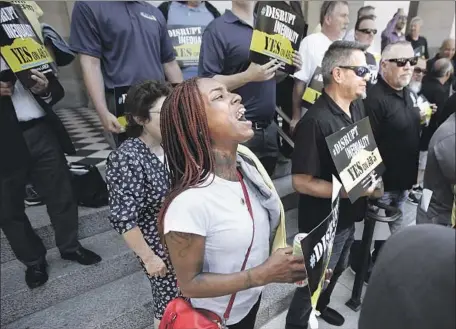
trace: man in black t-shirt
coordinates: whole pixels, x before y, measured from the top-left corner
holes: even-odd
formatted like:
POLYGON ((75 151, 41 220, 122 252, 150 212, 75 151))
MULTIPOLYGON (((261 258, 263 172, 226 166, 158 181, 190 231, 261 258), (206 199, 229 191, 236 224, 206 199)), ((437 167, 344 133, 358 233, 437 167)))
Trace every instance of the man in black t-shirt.
POLYGON ((421 28, 423 23, 422 19, 417 16, 413 18, 410 23, 408 33, 405 40, 410 42, 415 53, 415 56, 425 59, 429 59, 428 44, 426 38, 420 35, 421 28))
MULTIPOLYGON (((323 221, 331 211, 332 175, 339 177, 325 140, 326 137, 360 120, 366 116, 361 98, 366 97, 366 85, 369 78, 369 71, 364 53, 365 47, 358 43, 347 41, 336 41, 328 48, 322 63, 322 71, 324 87, 324 91, 322 95, 297 124, 295 134, 295 146, 292 161, 293 186, 300 194, 298 224, 300 232, 309 232, 323 221)), ((344 191, 340 204, 338 225, 328 268, 333 270, 333 275, 327 289, 322 292, 316 308, 320 313, 321 318, 332 325, 341 326, 344 322, 343 316, 333 309, 328 307, 331 295, 338 279, 346 268, 351 244, 354 238, 354 223, 363 219, 366 211, 366 198, 362 197, 352 204, 344 191)), ((310 297, 308 287, 297 288, 288 313, 286 323, 286 329, 306 328, 311 309, 310 297)))
MULTIPOLYGON (((365 106, 368 113, 375 138, 386 169, 383 178, 385 194, 381 201, 386 204, 399 208, 403 213, 408 192, 416 182, 418 170, 419 147, 421 128, 421 118, 416 95, 407 87, 411 80, 414 67, 418 63, 418 58, 414 56, 414 52, 410 42, 402 41, 387 46, 382 53, 381 68, 382 73, 377 83, 369 92, 365 102, 365 106)), ((388 224, 392 234, 402 228, 403 222, 402 218, 388 224)))

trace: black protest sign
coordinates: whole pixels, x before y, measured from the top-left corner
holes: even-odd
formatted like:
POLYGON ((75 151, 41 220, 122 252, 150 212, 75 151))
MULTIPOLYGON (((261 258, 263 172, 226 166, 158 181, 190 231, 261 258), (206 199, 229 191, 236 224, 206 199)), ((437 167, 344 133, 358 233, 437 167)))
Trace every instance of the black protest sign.
POLYGON ((301 246, 303 253, 308 280, 308 287, 310 291, 312 307, 315 308, 324 284, 326 273, 331 255, 338 222, 341 183, 333 176, 332 204, 332 211, 327 217, 322 220, 320 224, 309 233, 305 238, 301 240, 301 246))
POLYGON ((319 65, 315 71, 312 77, 310 82, 306 88, 304 93, 302 99, 304 102, 305 107, 308 108, 316 102, 316 101, 321 95, 323 91, 323 82, 322 69, 319 65))
POLYGON ((0 4, 0 37, 1 55, 12 71, 26 88, 30 88, 34 86, 36 82, 31 77, 30 69, 35 69, 44 74, 54 74, 52 63, 54 62, 52 58, 36 33, 20 6, 8 2, 2 1, 0 4))
POLYGON ((124 131, 126 127, 127 123, 126 117, 125 102, 126 96, 130 86, 124 86, 122 87, 118 87, 114 88, 115 108, 115 113, 114 113, 123 129, 123 132, 117 135, 116 143, 118 147, 127 137, 124 131))
POLYGON ((301 16, 297 15, 285 2, 265 1, 258 4, 257 15, 254 30, 252 36, 250 48, 250 60, 255 63, 260 64, 264 64, 273 59, 278 59, 282 64, 280 70, 288 74, 292 74, 296 71, 293 65, 293 54, 295 50, 299 50, 299 46, 302 39, 306 32, 307 26, 301 16))
POLYGON ((327 137, 326 142, 342 183, 352 203, 365 194, 372 182, 372 173, 377 178, 381 176, 385 169, 384 165, 371 129, 369 120, 367 117, 327 137))
POLYGON ((176 59, 181 67, 197 66, 198 65, 202 36, 205 26, 196 26, 174 25, 168 25, 168 32, 177 55, 176 59))

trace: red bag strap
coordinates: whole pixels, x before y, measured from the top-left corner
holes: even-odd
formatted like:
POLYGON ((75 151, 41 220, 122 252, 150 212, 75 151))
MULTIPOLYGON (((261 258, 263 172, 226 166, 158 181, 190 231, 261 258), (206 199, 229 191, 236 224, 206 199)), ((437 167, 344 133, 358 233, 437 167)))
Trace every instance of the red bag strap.
MULTIPOLYGON (((252 208, 248 192, 244 181, 241 173, 238 168, 237 173, 237 175, 242 188, 245 201, 252 220, 253 231, 251 240, 250 245, 247 250, 245 258, 241 268, 241 272, 244 271, 250 254, 254 239, 255 233, 255 225, 252 208)), ((232 294, 230 299, 226 310, 224 314, 224 319, 226 325, 226 322, 229 318, 234 302, 237 293, 233 293, 235 294, 232 294)))

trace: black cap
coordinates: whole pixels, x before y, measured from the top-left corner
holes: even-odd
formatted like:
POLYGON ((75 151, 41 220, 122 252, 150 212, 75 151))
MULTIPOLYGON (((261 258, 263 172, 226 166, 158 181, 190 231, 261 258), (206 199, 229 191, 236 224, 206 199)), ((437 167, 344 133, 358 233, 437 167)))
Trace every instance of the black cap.
POLYGON ((456 318, 455 314, 456 306, 455 269, 456 255, 455 250, 456 230, 450 228, 432 224, 425 224, 407 228, 395 234, 386 242, 375 264, 364 299, 359 321, 359 329, 456 329, 456 318))

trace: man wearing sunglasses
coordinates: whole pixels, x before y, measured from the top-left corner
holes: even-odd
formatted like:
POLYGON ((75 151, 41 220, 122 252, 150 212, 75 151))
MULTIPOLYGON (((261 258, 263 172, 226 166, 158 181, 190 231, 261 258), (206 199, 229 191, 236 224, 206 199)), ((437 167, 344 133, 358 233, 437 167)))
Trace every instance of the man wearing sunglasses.
MULTIPOLYGON (((372 87, 365 102, 365 106, 368 113, 374 134, 379 150, 386 168, 383 178, 385 192, 381 202, 398 208, 403 212, 408 192, 416 182, 418 170, 418 166, 420 135, 420 112, 415 94, 407 87, 411 80, 414 66, 418 63, 418 58, 414 56, 414 50, 407 40, 387 45, 382 53, 381 66, 381 74, 376 85, 372 87)), ((403 217, 389 224, 392 235, 402 227, 403 217)), ((377 253, 379 248, 375 248, 377 253)))
MULTIPOLYGON (((324 90, 321 96, 309 110, 296 126, 294 151, 292 159, 292 179, 295 190, 300 193, 298 223, 300 233, 308 233, 318 225, 331 211, 332 175, 338 175, 325 140, 326 137, 362 119, 367 116, 361 99, 366 97, 366 86, 369 79, 369 71, 364 53, 366 47, 358 43, 347 41, 335 41, 327 50, 322 62, 322 70, 324 90)), ((334 326, 342 326, 344 322, 343 316, 333 309, 328 307, 332 293, 338 279, 346 268, 351 245, 354 239, 354 223, 363 219, 366 209, 366 198, 362 197, 352 204, 346 196, 340 200, 338 225, 328 268, 333 270, 333 275, 328 286, 321 294, 316 309, 320 314, 320 318, 334 326)), ((286 320, 286 329, 306 329, 311 309, 310 295, 308 287, 296 288, 286 320)))
MULTIPOLYGON (((369 16, 373 16, 373 20, 377 19, 376 18, 375 7, 371 6, 364 6, 359 9, 357 13, 357 20, 358 20, 362 17, 369 16)), ((344 38, 344 40, 349 41, 356 41, 355 35, 356 29, 356 25, 354 29, 350 29, 346 34, 344 38)))
MULTIPOLYGON (((358 19, 355 25, 355 32, 354 37, 356 41, 368 47, 368 50, 373 45, 374 38, 377 33, 376 25, 375 20, 376 17, 372 15, 368 16, 363 16, 358 19)), ((366 51, 366 58, 367 64, 370 70, 371 78, 368 83, 368 90, 375 84, 377 80, 378 70, 378 64, 376 59, 374 55, 368 51, 366 51)))

